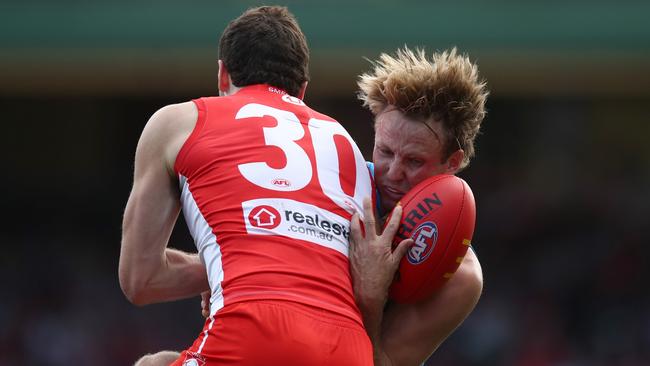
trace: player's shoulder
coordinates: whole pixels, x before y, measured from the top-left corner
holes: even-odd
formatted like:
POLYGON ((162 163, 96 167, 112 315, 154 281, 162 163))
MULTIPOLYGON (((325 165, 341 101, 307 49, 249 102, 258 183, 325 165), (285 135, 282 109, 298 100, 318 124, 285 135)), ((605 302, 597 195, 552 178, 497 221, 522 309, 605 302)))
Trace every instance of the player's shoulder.
POLYGON ((138 145, 138 149, 151 159, 156 160, 162 158, 164 165, 172 176, 173 175, 176 158, 183 145, 195 128, 198 118, 198 109, 193 101, 182 102, 166 105, 159 109, 151 116, 144 129, 138 145))
POLYGON ((145 126, 139 141, 139 149, 143 151, 151 151, 155 154, 162 154, 166 158, 173 157, 182 144, 192 131, 196 123, 198 115, 198 111, 193 102, 182 102, 184 103, 169 104, 157 110, 149 119, 145 126))
POLYGON ((309 108, 312 119, 313 118, 326 121, 334 122, 338 123, 339 121, 336 119, 330 116, 313 109, 313 108, 307 106, 307 108, 309 108))
POLYGON ((185 102, 177 103, 167 105, 157 110, 151 117, 150 122, 156 123, 162 125, 172 124, 171 125, 177 124, 183 121, 195 121, 198 115, 198 110, 196 104, 192 101, 185 102))
POLYGON ((179 134, 183 134, 193 129, 198 117, 198 110, 196 106, 192 101, 167 105, 157 110, 150 118, 145 127, 144 133, 148 133, 163 139, 172 138, 179 134))

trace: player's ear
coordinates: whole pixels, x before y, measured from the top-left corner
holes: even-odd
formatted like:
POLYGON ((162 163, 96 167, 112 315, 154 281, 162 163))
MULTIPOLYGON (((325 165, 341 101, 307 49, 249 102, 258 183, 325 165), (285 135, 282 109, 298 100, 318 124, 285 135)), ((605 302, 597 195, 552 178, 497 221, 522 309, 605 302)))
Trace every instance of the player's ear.
POLYGON ((445 172, 449 174, 453 174, 457 172, 459 170, 464 158, 464 150, 460 149, 459 149, 450 155, 451 156, 447 159, 445 172))
POLYGON ((218 87, 220 95, 227 94, 230 88, 231 82, 230 76, 227 70, 225 65, 222 60, 218 60, 218 87))
POLYGON ((306 82, 303 82, 299 90, 297 97, 302 100, 303 100, 305 95, 308 82, 309 81, 304 81, 306 82))

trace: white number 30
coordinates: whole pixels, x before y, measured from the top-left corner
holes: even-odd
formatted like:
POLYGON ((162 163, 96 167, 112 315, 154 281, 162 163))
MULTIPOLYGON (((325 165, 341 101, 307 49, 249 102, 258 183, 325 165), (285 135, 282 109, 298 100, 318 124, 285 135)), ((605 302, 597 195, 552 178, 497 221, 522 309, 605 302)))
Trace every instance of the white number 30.
MULTIPOLYGON (((362 154, 345 129, 338 123, 311 118, 308 123, 316 160, 316 170, 321 187, 324 193, 340 206, 350 212, 350 204, 356 206, 360 205, 362 198, 370 196, 371 185, 370 178, 362 154), (356 172, 353 198, 344 193, 339 176, 339 160, 334 139, 337 135, 345 138, 352 148, 356 172)), ((240 172, 247 180, 256 185, 267 189, 279 191, 296 191, 305 187, 311 181, 314 170, 306 151, 296 142, 304 137, 304 129, 296 115, 291 112, 259 104, 247 104, 239 110, 235 118, 240 119, 268 116, 272 117, 277 121, 277 125, 272 127, 264 127, 263 131, 266 144, 280 148, 286 157, 286 165, 282 168, 278 169, 270 167, 266 162, 255 162, 238 165, 240 172)))

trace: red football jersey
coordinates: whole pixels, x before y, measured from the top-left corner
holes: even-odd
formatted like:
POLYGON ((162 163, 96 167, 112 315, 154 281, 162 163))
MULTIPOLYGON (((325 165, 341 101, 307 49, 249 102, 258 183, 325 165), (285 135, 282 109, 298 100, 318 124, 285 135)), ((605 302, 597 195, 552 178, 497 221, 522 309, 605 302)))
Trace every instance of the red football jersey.
POLYGON ((243 88, 232 96, 195 99, 199 114, 195 128, 177 156, 175 167, 181 183, 183 212, 200 256, 205 263, 212 293, 211 314, 226 305, 241 301, 268 299, 293 301, 339 313, 361 322, 360 315, 353 297, 348 259, 348 242, 351 216, 354 211, 362 212, 362 199, 371 196, 372 191, 370 175, 360 151, 345 129, 336 121, 307 107, 301 100, 268 85, 256 85, 243 88))

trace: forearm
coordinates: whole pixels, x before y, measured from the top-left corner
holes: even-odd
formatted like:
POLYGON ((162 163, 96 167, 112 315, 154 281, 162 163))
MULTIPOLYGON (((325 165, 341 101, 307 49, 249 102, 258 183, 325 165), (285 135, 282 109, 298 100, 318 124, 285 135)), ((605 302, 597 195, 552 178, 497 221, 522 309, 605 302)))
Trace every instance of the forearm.
POLYGON ((382 234, 377 235, 373 209, 370 200, 365 199, 364 204, 364 227, 369 229, 362 230, 358 214, 354 215, 351 221, 350 262, 350 269, 353 285, 355 300, 361 311, 365 327, 373 346, 374 364, 378 366, 387 366, 393 364, 384 350, 382 338, 383 315, 388 296, 388 291, 400 261, 408 247, 412 244, 412 240, 405 240, 399 243, 395 249, 392 248, 392 240, 397 229, 402 212, 401 206, 397 206, 393 212, 382 234))
POLYGON ((461 324, 472 311, 476 305, 481 294, 483 282, 482 271, 480 265, 474 253, 470 250, 457 271, 447 284, 427 298, 417 303, 409 304, 390 303, 383 314, 382 331, 386 336, 382 343, 384 352, 389 355, 394 366, 414 366, 421 365, 461 324))
POLYGON ((364 326, 373 346, 373 350, 374 366, 388 366, 392 364, 385 351, 382 342, 382 327, 384 308, 386 302, 386 298, 380 299, 363 299, 357 298, 357 302, 363 317, 364 326))
POLYGON ((146 258, 142 257, 132 262, 129 270, 125 270, 121 277, 128 286, 123 285, 124 292, 132 303, 140 305, 177 300, 198 295, 209 288, 206 271, 197 254, 192 254, 173 249, 167 247, 162 256, 146 258))
POLYGON ((160 293, 162 297, 167 297, 161 301, 168 301, 196 296, 210 288, 209 287, 206 270, 197 253, 187 253, 171 248, 166 248, 165 253, 166 262, 165 268, 160 274, 160 285, 151 287, 164 289, 160 293))
POLYGON ((381 334, 384 310, 387 300, 388 287, 389 281, 385 278, 389 278, 383 271, 379 271, 382 267, 373 263, 365 262, 358 257, 355 252, 352 259, 351 271, 353 279, 353 284, 355 300, 361 312, 365 328, 373 346, 374 361, 374 365, 379 366, 391 365, 385 354, 382 345, 381 334))

